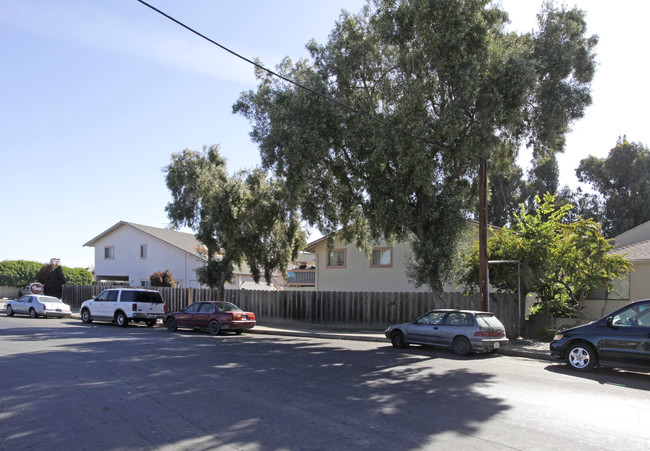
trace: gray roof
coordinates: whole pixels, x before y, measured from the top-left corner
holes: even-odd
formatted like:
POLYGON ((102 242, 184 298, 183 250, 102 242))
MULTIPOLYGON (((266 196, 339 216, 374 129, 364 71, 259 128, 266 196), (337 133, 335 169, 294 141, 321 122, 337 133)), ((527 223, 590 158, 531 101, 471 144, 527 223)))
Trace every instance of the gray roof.
POLYGON ((647 240, 628 245, 614 250, 609 253, 612 255, 619 255, 624 256, 627 260, 632 261, 639 261, 650 260, 650 240, 647 240))
POLYGON ((91 240, 84 244, 83 246, 94 247, 96 242, 119 228, 125 226, 134 228, 142 232, 201 259, 205 259, 205 255, 198 250, 206 248, 200 243, 193 234, 171 230, 142 225, 124 221, 121 221, 116 224, 91 240))

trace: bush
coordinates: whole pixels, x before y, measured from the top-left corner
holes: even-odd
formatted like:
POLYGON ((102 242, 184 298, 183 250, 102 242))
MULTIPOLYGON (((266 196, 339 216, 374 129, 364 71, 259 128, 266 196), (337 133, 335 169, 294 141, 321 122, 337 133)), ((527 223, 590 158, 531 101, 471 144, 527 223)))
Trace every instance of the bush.
POLYGON ((168 269, 164 271, 158 271, 154 273, 150 276, 150 283, 152 287, 174 287, 178 286, 172 274, 169 269, 168 269))
POLYGON ((0 262, 0 286, 19 287, 23 287, 37 280, 37 274, 43 266, 43 263, 23 260, 7 260, 0 262))
POLYGON ((72 285, 90 285, 93 281, 93 277, 91 272, 84 268, 71 268, 63 266, 63 273, 65 277, 65 283, 72 285))

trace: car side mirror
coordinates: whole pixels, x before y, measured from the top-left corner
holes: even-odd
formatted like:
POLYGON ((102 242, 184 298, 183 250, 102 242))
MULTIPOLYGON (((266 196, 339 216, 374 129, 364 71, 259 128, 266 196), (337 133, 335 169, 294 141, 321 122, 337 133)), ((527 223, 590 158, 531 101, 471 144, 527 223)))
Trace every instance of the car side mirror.
POLYGON ((606 318, 606 325, 609 327, 613 327, 613 316, 612 318, 611 316, 606 318))
POLYGON ((90 299, 95 300, 96 298, 96 296, 94 295, 90 297, 92 298, 90 299))

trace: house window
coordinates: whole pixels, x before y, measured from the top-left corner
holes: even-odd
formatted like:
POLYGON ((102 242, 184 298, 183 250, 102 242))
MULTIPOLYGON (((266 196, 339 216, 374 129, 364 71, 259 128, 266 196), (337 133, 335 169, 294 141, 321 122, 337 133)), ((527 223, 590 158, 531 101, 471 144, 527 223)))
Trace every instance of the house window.
POLYGON ((140 259, 146 259, 147 257, 147 245, 140 245, 140 259))
POLYGON ((104 248, 104 259, 107 260, 111 260, 115 258, 115 251, 114 246, 109 246, 104 248))
POLYGON ((332 249, 328 251, 327 260, 327 268, 346 268, 346 249, 332 249))
POLYGON ((145 287, 150 287, 151 285, 151 284, 150 280, 142 280, 140 286, 145 287))
POLYGON ((392 247, 375 247, 372 251, 370 266, 371 268, 392 267, 392 247))

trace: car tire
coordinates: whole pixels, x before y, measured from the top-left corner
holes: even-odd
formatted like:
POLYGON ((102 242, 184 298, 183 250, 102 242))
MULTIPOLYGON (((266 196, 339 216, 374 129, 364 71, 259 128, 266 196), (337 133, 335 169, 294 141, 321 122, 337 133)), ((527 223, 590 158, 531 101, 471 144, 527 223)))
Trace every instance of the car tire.
POLYGON ((393 347, 398 348, 404 348, 408 347, 408 344, 405 339, 404 333, 400 331, 396 331, 391 334, 391 343, 393 347))
POLYGON ((567 350, 566 357, 566 362, 571 369, 578 371, 590 371, 597 365, 597 356, 595 350, 591 345, 583 343, 571 344, 567 350))
POLYGON ((168 331, 172 332, 177 330, 177 323, 175 319, 173 318, 168 318, 166 322, 166 327, 168 331))
POLYGON ((29 313, 30 317, 33 318, 37 318, 38 316, 34 308, 30 308, 29 313))
POLYGON ((93 320, 92 319, 90 315, 90 313, 88 309, 84 308, 81 312, 81 319, 83 323, 92 323, 93 320))
POLYGON ((220 326, 220 325, 217 320, 212 320, 209 324, 209 331, 211 335, 219 335, 221 331, 220 326))
POLYGON ((7 316, 13 316, 14 314, 12 307, 10 305, 6 307, 6 312, 7 316))
POLYGON ((236 330, 235 333, 237 335, 241 335, 243 331, 239 330, 236 330))
POLYGON ((469 340, 463 336, 459 336, 454 339, 452 346, 452 348, 455 354, 461 356, 466 356, 470 354, 471 350, 471 344, 469 340))
POLYGON ((120 327, 125 327, 127 326, 129 321, 125 314, 122 312, 117 312, 115 316, 115 320, 117 325, 120 327))
POLYGON ((157 321, 158 320, 146 320, 146 326, 148 327, 152 327, 156 325, 157 321))

